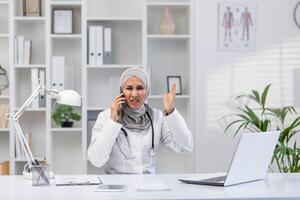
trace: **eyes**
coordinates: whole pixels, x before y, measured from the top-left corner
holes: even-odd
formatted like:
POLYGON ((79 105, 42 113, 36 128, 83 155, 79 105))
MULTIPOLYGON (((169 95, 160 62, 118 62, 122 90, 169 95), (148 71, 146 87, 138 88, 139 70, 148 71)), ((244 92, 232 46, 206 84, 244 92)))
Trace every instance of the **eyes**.
POLYGON ((145 90, 145 87, 142 85, 138 85, 134 87, 135 86, 129 85, 127 86, 126 87, 125 85, 124 90, 130 92, 134 90, 138 90, 136 91, 141 92, 145 90))

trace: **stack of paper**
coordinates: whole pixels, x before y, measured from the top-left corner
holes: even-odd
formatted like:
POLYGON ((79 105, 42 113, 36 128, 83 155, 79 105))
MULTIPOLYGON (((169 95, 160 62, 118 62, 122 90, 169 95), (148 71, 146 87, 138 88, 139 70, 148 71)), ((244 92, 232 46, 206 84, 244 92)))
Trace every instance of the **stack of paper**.
POLYGON ((149 183, 135 183, 134 186, 137 191, 166 191, 170 190, 170 187, 164 183, 162 182, 151 182, 149 183))

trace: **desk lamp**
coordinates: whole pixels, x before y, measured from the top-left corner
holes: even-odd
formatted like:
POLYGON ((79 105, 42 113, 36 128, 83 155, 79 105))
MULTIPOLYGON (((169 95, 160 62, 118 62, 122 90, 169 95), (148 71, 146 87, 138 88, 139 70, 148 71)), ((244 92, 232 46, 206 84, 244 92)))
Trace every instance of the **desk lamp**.
MULTIPOLYGON (((30 149, 28 143, 25 138, 24 134, 21 128, 18 120, 26 109, 27 109, 37 96, 41 93, 43 93, 50 96, 51 98, 55 99, 58 104, 63 104, 73 106, 81 106, 81 99, 80 95, 76 92, 72 90, 66 90, 59 92, 55 90, 49 90, 46 88, 44 83, 39 83, 38 87, 36 88, 30 96, 20 108, 16 113, 8 113, 6 116, 7 119, 12 121, 13 125, 15 128, 18 139, 25 154, 29 168, 30 169, 35 166, 39 164, 38 160, 34 158, 30 149)), ((46 182, 49 180, 45 180, 46 182)))

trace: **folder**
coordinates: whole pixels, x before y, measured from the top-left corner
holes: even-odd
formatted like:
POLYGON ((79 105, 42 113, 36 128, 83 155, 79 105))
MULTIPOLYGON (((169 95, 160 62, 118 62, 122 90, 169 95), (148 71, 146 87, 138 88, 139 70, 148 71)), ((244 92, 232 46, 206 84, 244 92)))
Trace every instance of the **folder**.
POLYGON ((24 36, 18 36, 17 39, 17 46, 18 46, 17 50, 17 54, 18 58, 17 57, 18 63, 16 63, 20 65, 24 64, 24 36))
POLYGON ((26 40, 24 43, 24 64, 28 65, 30 64, 31 54, 31 44, 32 46, 31 40, 26 40))
POLYGON ((97 26, 96 31, 96 65, 103 65, 103 26, 97 26))
POLYGON ((18 63, 18 40, 16 36, 14 38, 14 64, 17 65, 18 63))
MULTIPOLYGON (((46 95, 44 91, 41 91, 39 94, 39 107, 46 107, 46 99, 45 95, 46 95)), ((41 84, 46 84, 45 81, 45 69, 39 69, 39 80, 41 84)))
POLYGON ((89 52, 88 50, 88 59, 89 65, 95 65, 96 63, 96 26, 90 26, 89 29, 88 46, 89 44, 88 48, 89 52))
MULTIPOLYGON (((38 68, 32 68, 31 71, 31 93, 33 93, 36 88, 37 88, 39 83, 38 80, 38 68)), ((32 108, 35 109, 39 107, 39 102, 38 97, 35 97, 31 105, 32 108)))
POLYGON ((58 65, 57 70, 58 68, 57 73, 58 89, 59 92, 64 90, 65 86, 65 57, 63 56, 58 56, 58 62, 57 60, 58 65))
POLYGON ((105 29, 104 27, 104 48, 103 63, 106 64, 111 64, 112 62, 112 54, 111 56, 112 48, 112 37, 111 28, 106 27, 105 29))
POLYGON ((57 76, 57 71, 58 71, 57 67, 58 63, 57 63, 58 61, 57 56, 52 56, 51 71, 51 89, 53 89, 58 91, 57 81, 58 83, 57 76))

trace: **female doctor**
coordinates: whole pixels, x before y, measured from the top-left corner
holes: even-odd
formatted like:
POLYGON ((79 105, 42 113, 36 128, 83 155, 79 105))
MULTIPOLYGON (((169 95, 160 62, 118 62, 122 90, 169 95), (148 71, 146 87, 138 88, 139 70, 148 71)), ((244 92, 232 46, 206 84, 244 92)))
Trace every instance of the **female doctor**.
POLYGON ((150 107, 145 102, 149 94, 150 88, 150 81, 146 72, 139 68, 129 68, 123 72, 120 82, 121 94, 115 97, 110 107, 99 114, 92 131, 92 136, 91 143, 88 149, 88 159, 94 166, 99 167, 105 166, 105 173, 155 173, 155 167, 156 151, 160 143, 164 144, 177 152, 190 152, 193 148, 193 142, 192 135, 187 126, 185 121, 178 111, 174 107, 174 101, 176 94, 176 84, 173 85, 170 93, 165 94, 163 98, 164 114, 159 110, 150 107))

